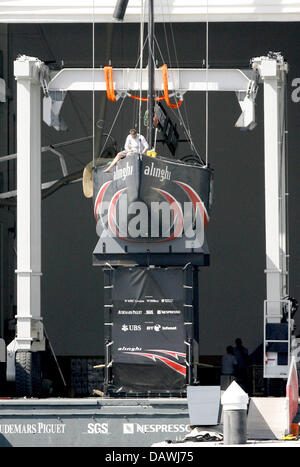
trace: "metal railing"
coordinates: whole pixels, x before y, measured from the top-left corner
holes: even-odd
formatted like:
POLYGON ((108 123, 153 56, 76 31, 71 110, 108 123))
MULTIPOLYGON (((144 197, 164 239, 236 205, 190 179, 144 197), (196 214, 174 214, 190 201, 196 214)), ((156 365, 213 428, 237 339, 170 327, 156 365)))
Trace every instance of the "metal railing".
POLYGON ((264 345, 263 349, 264 359, 264 378, 287 378, 291 357, 291 302, 288 300, 272 301, 274 300, 264 300, 264 345), (282 325, 286 324, 287 332, 287 338, 267 338, 267 325, 272 324, 280 326, 282 331, 284 329, 282 325), (277 350, 272 351, 268 351, 268 344, 286 344, 286 352, 282 352, 287 354, 287 360, 286 364, 279 364, 278 359, 278 353, 282 353, 277 350), (268 313, 268 304, 277 304, 280 311, 278 314, 272 313, 268 313))

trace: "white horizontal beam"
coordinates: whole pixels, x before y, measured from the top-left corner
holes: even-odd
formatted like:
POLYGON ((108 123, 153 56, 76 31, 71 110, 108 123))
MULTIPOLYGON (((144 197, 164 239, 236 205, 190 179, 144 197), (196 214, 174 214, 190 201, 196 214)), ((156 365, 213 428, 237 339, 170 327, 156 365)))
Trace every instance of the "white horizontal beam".
MULTIPOLYGON (((215 0, 208 0, 201 2, 197 0, 156 0, 155 5, 155 22, 203 22, 207 21, 222 22, 244 21, 248 22, 257 21, 300 21, 300 0, 294 0, 215 0)), ((88 23, 94 22, 99 23, 113 22, 113 12, 117 0, 1 0, 0 5, 0 22, 7 23, 88 23)), ((126 11, 125 22, 134 23, 140 23, 141 0, 130 0, 126 11)))
MULTIPOLYGON (((231 91, 238 92, 247 90, 252 70, 226 69, 169 69, 168 71, 168 86, 169 90, 175 90, 179 92, 194 91, 231 91)), ((82 69, 68 68, 60 71, 50 80, 48 87, 48 91, 106 91, 106 83, 103 69, 82 69)), ((114 87, 116 91, 122 92, 138 90, 141 84, 140 73, 139 69, 125 69, 115 68, 113 72, 114 87)), ((163 91, 163 78, 161 69, 155 70, 155 88, 159 91, 163 91)), ((148 90, 148 70, 144 69, 142 73, 142 91, 148 90)))

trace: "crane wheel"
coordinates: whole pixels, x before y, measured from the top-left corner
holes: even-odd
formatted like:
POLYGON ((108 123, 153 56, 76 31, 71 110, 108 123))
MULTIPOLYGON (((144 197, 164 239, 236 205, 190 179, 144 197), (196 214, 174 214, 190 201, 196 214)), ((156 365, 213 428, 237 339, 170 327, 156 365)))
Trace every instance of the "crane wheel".
POLYGON ((40 355, 38 352, 22 351, 17 351, 16 356, 16 397, 40 397, 41 393, 41 384, 42 380, 41 375, 41 368, 40 355))

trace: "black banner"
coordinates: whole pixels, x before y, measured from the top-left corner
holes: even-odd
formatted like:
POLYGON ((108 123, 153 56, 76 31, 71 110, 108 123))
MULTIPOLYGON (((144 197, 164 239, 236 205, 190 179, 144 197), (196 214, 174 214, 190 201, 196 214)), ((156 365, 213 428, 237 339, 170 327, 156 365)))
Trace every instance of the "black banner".
POLYGON ((137 392, 182 390, 186 383, 186 335, 184 321, 184 303, 185 299, 184 278, 184 272, 180 269, 140 268, 124 269, 120 268, 114 270, 112 274, 113 283, 111 316, 112 326, 112 371, 113 385, 123 392, 133 391, 137 392))
MULTIPOLYGON (((109 237, 118 238, 119 241, 144 242, 153 242, 159 244, 163 241, 175 241, 184 235, 191 241, 203 236, 203 230, 209 220, 211 202, 212 170, 198 165, 188 165, 178 161, 152 157, 144 155, 132 154, 121 160, 112 172, 104 172, 104 166, 96 167, 93 173, 94 193, 94 213, 97 224, 97 232, 100 238, 104 231, 109 237)), ((189 242, 185 247, 189 249, 189 242)))

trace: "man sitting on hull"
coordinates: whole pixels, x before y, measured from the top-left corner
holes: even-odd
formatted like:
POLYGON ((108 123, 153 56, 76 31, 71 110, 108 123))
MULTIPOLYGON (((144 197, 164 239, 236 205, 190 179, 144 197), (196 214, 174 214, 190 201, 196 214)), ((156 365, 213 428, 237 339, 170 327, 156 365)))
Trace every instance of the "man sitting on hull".
POLYGON ((117 154, 111 163, 103 172, 110 172, 112 169, 119 161, 121 159, 132 153, 140 153, 144 154, 148 150, 149 146, 146 140, 142 135, 138 134, 135 129, 131 129, 128 136, 127 136, 124 148, 126 148, 117 154))

